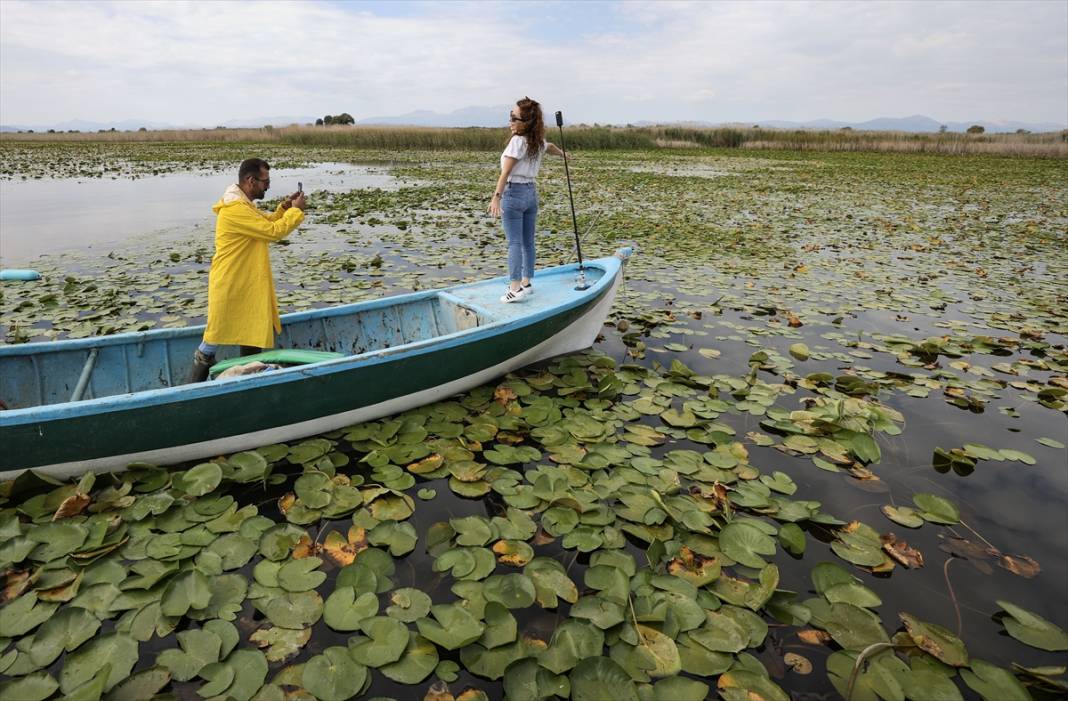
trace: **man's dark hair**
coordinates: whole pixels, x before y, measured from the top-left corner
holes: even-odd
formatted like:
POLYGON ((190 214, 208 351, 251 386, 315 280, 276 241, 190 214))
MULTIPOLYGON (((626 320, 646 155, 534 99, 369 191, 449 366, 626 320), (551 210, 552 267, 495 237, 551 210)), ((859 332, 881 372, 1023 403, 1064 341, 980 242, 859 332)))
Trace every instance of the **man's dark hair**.
POLYGON ((250 158, 245 160, 240 164, 239 171, 239 178, 238 182, 242 182, 247 177, 251 175, 259 178, 261 170, 269 170, 270 166, 266 161, 258 158, 250 158))

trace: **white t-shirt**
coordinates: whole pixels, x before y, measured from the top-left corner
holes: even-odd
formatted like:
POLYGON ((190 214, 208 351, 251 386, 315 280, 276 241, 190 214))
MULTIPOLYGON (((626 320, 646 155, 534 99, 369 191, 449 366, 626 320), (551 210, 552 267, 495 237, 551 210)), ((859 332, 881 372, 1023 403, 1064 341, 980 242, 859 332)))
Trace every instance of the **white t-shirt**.
POLYGON ((543 155, 547 147, 544 141, 538 153, 532 157, 527 158, 527 141, 525 137, 520 135, 513 135, 501 157, 501 167, 503 171, 506 156, 517 160, 508 177, 508 182, 524 183, 533 182, 537 176, 543 155))

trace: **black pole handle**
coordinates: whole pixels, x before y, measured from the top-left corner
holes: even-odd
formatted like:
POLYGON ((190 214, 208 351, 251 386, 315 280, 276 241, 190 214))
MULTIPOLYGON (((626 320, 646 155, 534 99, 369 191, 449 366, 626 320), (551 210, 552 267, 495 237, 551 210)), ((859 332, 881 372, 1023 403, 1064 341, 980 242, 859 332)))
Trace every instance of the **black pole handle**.
POLYGON ((567 154, 564 140, 562 111, 556 111, 555 116, 556 122, 560 133, 561 147, 563 154, 566 176, 574 230, 575 240, 579 266, 579 272, 583 271, 583 262, 581 250, 581 245, 578 230, 569 171, 567 154))

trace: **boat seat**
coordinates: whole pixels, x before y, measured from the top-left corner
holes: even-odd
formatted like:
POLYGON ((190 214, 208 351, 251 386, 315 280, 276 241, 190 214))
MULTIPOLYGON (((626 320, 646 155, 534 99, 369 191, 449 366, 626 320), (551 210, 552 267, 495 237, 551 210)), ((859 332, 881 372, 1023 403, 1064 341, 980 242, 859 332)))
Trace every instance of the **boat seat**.
POLYGON ((255 361, 269 364, 292 365, 299 365, 315 363, 345 357, 343 353, 297 349, 276 349, 255 354, 227 359, 219 362, 212 366, 208 374, 213 379, 224 371, 232 367, 246 364, 255 361))

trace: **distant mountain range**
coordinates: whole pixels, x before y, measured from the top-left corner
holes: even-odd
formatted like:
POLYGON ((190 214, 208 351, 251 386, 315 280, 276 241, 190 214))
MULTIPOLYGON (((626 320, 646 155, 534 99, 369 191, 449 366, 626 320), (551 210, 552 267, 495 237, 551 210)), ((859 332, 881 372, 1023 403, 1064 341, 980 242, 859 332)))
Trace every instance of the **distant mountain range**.
MULTIPOLYGON (((1022 129, 1037 133, 1063 130, 1066 124, 1011 121, 979 120, 963 122, 942 122, 923 115, 914 115, 900 118, 882 117, 862 122, 851 122, 823 119, 802 122, 775 120, 744 122, 681 121, 667 122, 645 121, 634 122, 635 126, 678 125, 707 127, 722 126, 760 126, 765 128, 834 130, 848 127, 855 130, 918 132, 938 132, 943 125, 949 132, 963 132, 972 125, 982 125, 987 133, 1011 133, 1022 129)), ((0 125, 0 131, 4 132, 33 130, 39 132, 54 128, 56 132, 74 130, 85 132, 115 129, 120 131, 137 130, 143 127, 150 130, 167 129, 192 129, 222 127, 231 128, 274 126, 278 127, 293 124, 312 124, 318 117, 303 115, 286 115, 231 120, 218 124, 172 124, 141 120, 125 120, 108 123, 74 120, 48 125, 21 126, 17 125, 0 125)), ((356 120, 357 125, 398 125, 440 127, 504 127, 510 105, 470 106, 443 114, 423 109, 399 115, 361 118, 356 120)))

